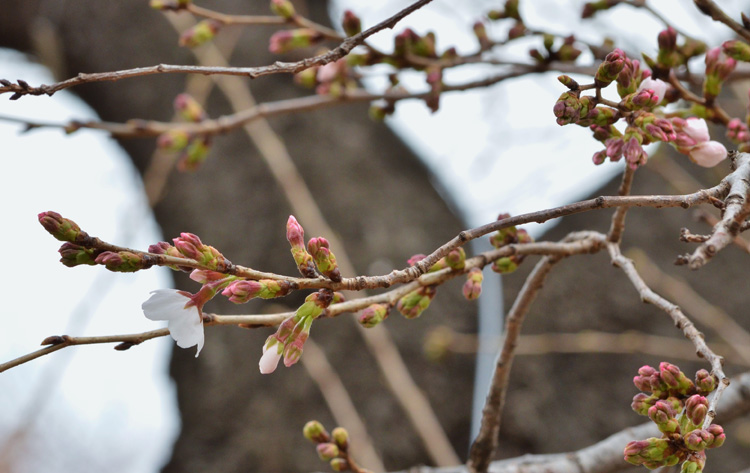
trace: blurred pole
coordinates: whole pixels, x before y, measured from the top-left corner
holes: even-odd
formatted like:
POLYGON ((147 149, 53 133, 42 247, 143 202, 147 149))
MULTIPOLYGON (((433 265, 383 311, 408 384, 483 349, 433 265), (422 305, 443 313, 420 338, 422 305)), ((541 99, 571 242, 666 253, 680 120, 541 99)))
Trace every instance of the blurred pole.
MULTIPOLYGON (((478 300, 478 348, 476 358, 476 364, 473 399, 472 403, 471 442, 476 437, 480 429, 483 407, 485 403, 498 351, 504 320, 502 282, 500 275, 487 268, 484 272, 484 279, 482 285, 482 293, 478 300)), ((478 254, 492 249, 487 238, 472 241, 473 254, 478 254)))

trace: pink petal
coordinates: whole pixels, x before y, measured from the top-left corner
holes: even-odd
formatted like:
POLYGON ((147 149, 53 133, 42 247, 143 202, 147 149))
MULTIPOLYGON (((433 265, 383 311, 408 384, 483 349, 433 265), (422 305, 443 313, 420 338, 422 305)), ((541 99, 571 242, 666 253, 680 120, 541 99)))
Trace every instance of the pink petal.
POLYGON ((261 374, 269 374, 273 372, 276 368, 281 358, 281 354, 279 353, 276 344, 269 349, 264 348, 263 354, 259 362, 259 366, 261 374))

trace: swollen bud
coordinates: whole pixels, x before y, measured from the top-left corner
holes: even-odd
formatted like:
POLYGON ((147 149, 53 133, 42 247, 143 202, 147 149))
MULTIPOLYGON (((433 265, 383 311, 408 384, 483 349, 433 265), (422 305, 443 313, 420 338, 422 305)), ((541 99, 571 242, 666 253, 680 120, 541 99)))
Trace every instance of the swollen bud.
POLYGON ((291 246, 291 252, 299 271, 303 276, 311 278, 317 277, 317 273, 313 262, 313 258, 305 248, 304 239, 304 230, 295 217, 290 215, 287 222, 286 233, 287 239, 291 246))
POLYGON ((60 262, 67 267, 72 267, 83 264, 88 265, 96 265, 95 261, 97 250, 86 248, 66 241, 58 250, 61 256, 60 262))
POLYGON ((716 380, 715 376, 711 375, 707 370, 701 368, 696 374, 696 379, 695 383, 696 387, 700 390, 703 395, 707 394, 715 390, 716 386, 716 380))
POLYGON ((340 472, 347 471, 351 469, 349 463, 346 459, 342 458, 334 458, 329 463, 333 471, 340 472))
POLYGON ((288 20, 292 18, 295 14, 295 10, 290 0, 272 0, 270 6, 271 11, 275 14, 280 17, 288 20))
POLYGON ((342 21, 342 27, 347 36, 353 36, 360 33, 362 31, 362 27, 360 18, 350 10, 345 10, 344 15, 342 21))
POLYGON ((319 271, 334 282, 339 282, 342 280, 335 256, 330 250, 328 241, 324 238, 320 237, 318 238, 312 238, 308 243, 307 247, 319 271))
POLYGON ((481 268, 472 268, 467 275, 467 279, 463 286, 462 291, 464 297, 468 300, 475 300, 480 296, 482 289, 483 274, 481 268))
POLYGON ((200 122, 206 118, 206 113, 201 104, 190 95, 186 93, 182 93, 175 98, 173 105, 176 112, 185 120, 191 122, 200 122))
POLYGON ((335 444, 331 443, 320 443, 316 446, 316 450, 320 459, 324 461, 329 461, 333 459, 338 457, 339 453, 339 448, 335 444))
POLYGON ((305 438, 313 442, 319 443, 328 442, 330 441, 330 436, 322 424, 318 421, 313 420, 306 423, 303 429, 303 434, 305 438))
POLYGON ((299 29, 278 31, 271 36, 269 44, 269 48, 270 52, 277 54, 288 52, 297 49, 311 46, 319 41, 324 37, 318 32, 309 28, 301 28, 299 29))
POLYGON ((331 434, 334 441, 338 448, 344 451, 348 449, 349 435, 345 428, 340 427, 336 427, 331 434))
POLYGON ((419 317, 424 310, 429 307, 431 301, 434 297, 436 293, 436 289, 432 286, 424 286, 409 293, 402 297, 397 303, 396 309, 409 319, 419 317))
POLYGON ((389 306, 381 304, 372 304, 361 312, 358 317, 358 322, 366 328, 371 328, 379 324, 389 316, 389 306))
POLYGON ((38 221, 53 237, 59 240, 73 243, 77 241, 81 241, 88 237, 87 233, 82 231, 78 225, 73 221, 63 217, 58 212, 49 211, 38 214, 38 221))
POLYGON ((201 21, 192 27, 182 33, 179 39, 179 45, 185 47, 194 48, 204 44, 213 39, 221 27, 221 23, 215 20, 207 19, 201 21))

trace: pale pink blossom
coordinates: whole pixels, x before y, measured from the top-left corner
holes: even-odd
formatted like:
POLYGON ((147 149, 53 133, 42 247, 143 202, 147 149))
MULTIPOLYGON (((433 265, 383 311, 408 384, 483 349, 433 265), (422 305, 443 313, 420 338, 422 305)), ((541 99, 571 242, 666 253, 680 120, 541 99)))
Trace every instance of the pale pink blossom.
POLYGON ((704 167, 712 167, 717 165, 727 157, 727 150, 724 145, 716 141, 708 141, 699 144, 691 148, 689 152, 689 158, 697 164, 704 167))
POLYGON ((167 327, 171 336, 180 348, 188 348, 197 345, 197 358, 204 344, 204 334, 201 311, 192 301, 189 293, 172 289, 159 289, 151 292, 150 298, 142 304, 142 310, 147 318, 154 321, 163 320, 168 322, 167 327))
POLYGON ((703 118, 691 117, 686 120, 686 124, 682 127, 682 131, 698 143, 709 141, 710 137, 707 124, 703 118))

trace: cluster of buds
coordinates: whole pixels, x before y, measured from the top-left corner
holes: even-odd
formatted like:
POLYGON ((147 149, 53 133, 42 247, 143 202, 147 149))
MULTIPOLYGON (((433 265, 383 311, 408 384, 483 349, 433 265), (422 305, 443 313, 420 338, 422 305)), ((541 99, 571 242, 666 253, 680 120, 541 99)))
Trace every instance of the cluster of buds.
POLYGON ((283 355, 285 367, 290 367, 299 361, 303 351, 304 345, 309 336, 312 324, 334 300, 334 292, 328 289, 322 289, 317 292, 307 296, 304 303, 296 310, 295 314, 282 322, 275 333, 268 337, 263 347, 263 353, 259 363, 260 373, 265 374, 272 373, 283 355))
POLYGON ((291 247, 291 252, 298 269, 303 276, 310 278, 318 277, 319 273, 336 282, 341 282, 341 277, 335 256, 330 250, 328 241, 321 237, 310 239, 306 249, 304 241, 304 229, 298 222, 295 217, 290 215, 286 228, 286 235, 291 247))
POLYGON ((210 19, 206 19, 197 23, 183 32, 179 38, 179 45, 184 47, 195 48, 204 44, 212 40, 216 35, 222 26, 222 23, 216 20, 210 19))
POLYGON ((133 272, 151 267, 154 263, 153 259, 150 255, 123 250, 119 251, 106 251, 94 245, 97 240, 91 237, 72 220, 62 217, 59 213, 52 211, 38 213, 38 221, 50 234, 58 240, 64 242, 58 250, 61 256, 60 262, 64 265, 70 267, 82 265, 104 265, 109 271, 122 272, 133 272))
MULTIPOLYGON (((490 236, 490 242, 493 247, 498 249, 511 244, 520 244, 533 242, 533 238, 523 229, 513 226, 499 230, 494 234, 490 236)), ((494 261, 491 268, 494 271, 501 274, 513 273, 523 261, 526 255, 513 254, 512 256, 502 257, 494 261)), ((501 220, 511 217, 507 212, 499 215, 497 220, 501 220)))
POLYGON ((575 37, 572 35, 565 37, 559 47, 555 48, 555 36, 546 33, 543 37, 543 44, 546 52, 542 52, 535 48, 530 50, 529 54, 532 58, 541 63, 549 63, 554 61, 567 62, 574 62, 580 55, 583 52, 575 46, 575 37))
POLYGON ((377 326, 389 316, 390 309, 390 305, 380 304, 372 304, 360 312, 358 316, 358 321, 364 328, 371 328, 377 326))
POLYGON ((632 464, 645 466, 650 469, 676 465, 682 461, 682 472, 701 473, 705 464, 705 449, 719 447, 725 442, 725 435, 722 426, 713 424, 704 429, 703 425, 708 412, 708 402, 705 396, 716 388, 716 378, 705 370, 698 370, 694 383, 676 366, 666 362, 661 362, 658 370, 650 366, 642 366, 633 381, 637 388, 643 391, 634 397, 632 407, 634 411, 651 419, 662 433, 662 437, 630 442, 624 449, 625 460, 632 464))
POLYGON ((483 278, 483 271, 479 268, 475 267, 468 272, 466 280, 462 288, 462 295, 468 300, 477 300, 481 294, 483 278))
MULTIPOLYGON (((207 158, 211 143, 210 137, 205 135, 192 135, 178 128, 166 132, 160 135, 157 140, 158 148, 168 152, 180 153, 178 164, 178 169, 182 171, 195 171, 207 158)), ((184 93, 178 95, 174 101, 174 108, 177 114, 187 122, 198 123, 206 119, 207 115, 201 104, 188 94, 184 93)))
POLYGON ((310 28, 299 28, 291 30, 282 30, 275 33, 270 37, 269 44, 269 51, 275 54, 280 54, 303 48, 312 46, 324 39, 323 35, 319 32, 310 28))
POLYGON ((316 445, 316 452, 321 460, 329 463, 333 471, 340 472, 352 470, 370 473, 357 466, 353 469, 352 460, 349 454, 349 434, 343 427, 335 427, 330 434, 320 422, 316 421, 308 421, 303 428, 303 433, 304 437, 316 445))
POLYGON ((492 10, 487 14, 488 18, 492 20, 507 19, 513 19, 520 22, 522 19, 520 15, 519 4, 519 0, 506 0, 504 6, 504 10, 492 10))
MULTIPOLYGON (((185 232, 180 234, 180 237, 172 239, 177 253, 175 256, 185 257, 196 261, 205 267, 214 271, 221 273, 225 272, 232 265, 230 261, 224 257, 222 253, 215 248, 204 244, 197 235, 185 232)), ((165 242, 161 242, 148 248, 150 252, 159 252, 162 254, 175 254, 174 250, 169 249, 169 244, 165 242)))

